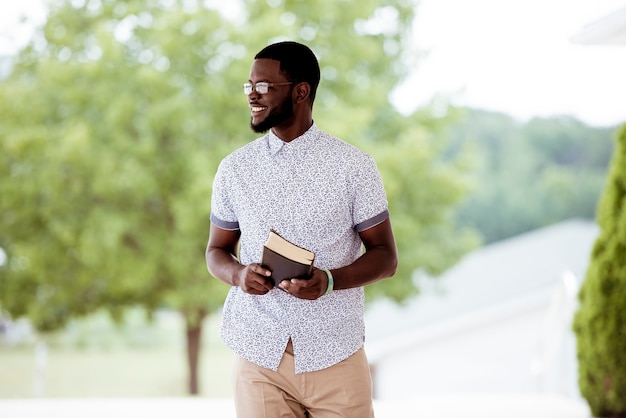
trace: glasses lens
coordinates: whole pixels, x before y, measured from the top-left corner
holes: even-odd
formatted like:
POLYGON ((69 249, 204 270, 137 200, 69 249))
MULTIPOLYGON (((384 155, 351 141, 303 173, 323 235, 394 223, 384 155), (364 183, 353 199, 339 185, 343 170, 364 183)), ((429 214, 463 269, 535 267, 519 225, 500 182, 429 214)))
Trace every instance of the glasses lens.
POLYGON ((256 91, 260 94, 264 94, 268 93, 269 88, 269 84, 264 82, 260 82, 255 85, 255 87, 256 91))
POLYGON ((268 93, 269 89, 269 83, 264 82, 260 82, 255 84, 247 83, 243 84, 243 90, 246 95, 248 95, 254 91, 258 92, 260 94, 264 94, 268 93))

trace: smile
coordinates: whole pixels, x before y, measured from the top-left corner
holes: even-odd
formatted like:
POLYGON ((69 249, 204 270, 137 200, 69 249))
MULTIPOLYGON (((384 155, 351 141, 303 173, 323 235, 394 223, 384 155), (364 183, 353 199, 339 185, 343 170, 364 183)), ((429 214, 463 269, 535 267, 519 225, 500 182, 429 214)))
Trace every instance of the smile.
POLYGON ((256 113, 261 112, 267 109, 267 107, 257 106, 252 106, 251 109, 252 113, 256 113))

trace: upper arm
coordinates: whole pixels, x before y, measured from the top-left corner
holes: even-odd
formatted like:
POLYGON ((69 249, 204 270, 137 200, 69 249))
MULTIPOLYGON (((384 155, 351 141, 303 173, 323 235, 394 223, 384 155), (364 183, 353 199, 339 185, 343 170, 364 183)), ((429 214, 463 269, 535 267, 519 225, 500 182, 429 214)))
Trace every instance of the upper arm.
POLYGON ((391 226, 390 218, 387 219, 372 227, 359 232, 359 235, 365 247, 366 251, 376 247, 385 247, 391 249, 395 252, 396 247, 395 240, 391 226))
POLYGON ((365 248, 366 253, 373 250, 378 253, 377 261, 384 264, 395 273, 397 267, 398 261, 397 249, 391 225, 390 219, 388 218, 382 222, 372 227, 362 231, 359 234, 365 248))
POLYGON ((227 252, 236 257, 239 240, 242 232, 239 229, 231 230, 222 229, 211 223, 209 239, 207 247, 207 254, 216 248, 227 252))

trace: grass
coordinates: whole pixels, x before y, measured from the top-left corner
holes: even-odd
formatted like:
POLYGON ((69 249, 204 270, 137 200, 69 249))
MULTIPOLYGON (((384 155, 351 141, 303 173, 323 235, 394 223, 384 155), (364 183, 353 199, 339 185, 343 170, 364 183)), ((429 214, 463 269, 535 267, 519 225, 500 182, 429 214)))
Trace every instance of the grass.
MULTIPOLYGON (((36 350, 36 344, 32 341, 15 346, 0 346, 0 398, 61 397, 174 397, 187 395, 187 366, 182 323, 176 315, 171 313, 151 324, 136 317, 120 328, 112 325, 109 320, 98 317, 72 324, 64 332, 47 339, 47 354, 43 372, 38 372, 36 350)), ((232 354, 218 338, 218 321, 212 317, 205 324, 203 346, 200 363, 200 383, 201 397, 231 397, 230 377, 232 360, 232 354)))

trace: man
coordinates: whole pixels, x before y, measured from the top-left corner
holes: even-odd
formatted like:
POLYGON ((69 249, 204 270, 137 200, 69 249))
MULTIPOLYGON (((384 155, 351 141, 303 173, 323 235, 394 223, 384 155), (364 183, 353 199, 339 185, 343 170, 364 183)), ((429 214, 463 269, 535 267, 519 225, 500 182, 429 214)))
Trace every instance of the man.
POLYGON ((260 418, 293 417, 373 417, 371 376, 363 349, 364 335, 364 285, 392 276, 397 267, 397 252, 389 218, 386 196, 379 173, 372 158, 362 151, 318 129, 312 118, 313 105, 320 78, 320 67, 314 54, 307 46, 294 42, 281 42, 267 46, 256 55, 244 90, 251 110, 251 129, 259 133, 268 133, 234 152, 221 162, 213 184, 210 235, 206 253, 207 268, 214 277, 232 286, 225 302, 221 335, 226 344, 237 354, 234 367, 234 398, 238 417, 260 418), (271 228, 295 244, 315 252, 315 263, 311 277, 286 279, 275 286, 270 279, 271 272, 260 264, 262 248, 271 228))

